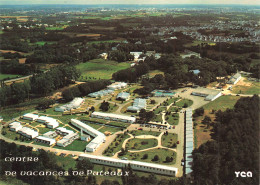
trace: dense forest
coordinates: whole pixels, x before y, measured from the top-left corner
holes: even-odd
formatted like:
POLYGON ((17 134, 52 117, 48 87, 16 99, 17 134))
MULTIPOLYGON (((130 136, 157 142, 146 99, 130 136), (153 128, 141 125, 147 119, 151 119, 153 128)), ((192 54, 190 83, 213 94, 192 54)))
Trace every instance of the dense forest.
POLYGON ((241 184, 259 185, 259 110, 259 104, 260 100, 258 96, 255 95, 252 97, 241 98, 235 105, 233 110, 228 109, 224 112, 220 111, 216 112, 216 119, 214 123, 213 133, 212 137, 213 141, 209 141, 193 151, 193 167, 192 165, 194 181, 196 185, 206 184, 210 185, 221 184, 241 184), (245 178, 241 177, 236 178, 235 172, 252 172, 252 177, 245 178))

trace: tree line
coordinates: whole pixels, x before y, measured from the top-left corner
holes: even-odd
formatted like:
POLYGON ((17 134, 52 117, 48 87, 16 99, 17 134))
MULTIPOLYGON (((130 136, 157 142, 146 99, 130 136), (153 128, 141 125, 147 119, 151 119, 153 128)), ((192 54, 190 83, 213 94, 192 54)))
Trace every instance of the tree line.
POLYGON ((22 83, 14 83, 9 86, 3 86, 0 90, 0 103, 1 107, 6 107, 4 106, 20 103, 25 101, 32 97, 38 97, 45 96, 56 90, 60 88, 68 85, 74 82, 80 75, 79 71, 74 67, 76 66, 59 66, 51 68, 48 72, 43 73, 35 74, 28 80, 26 80, 22 83))
MULTIPOLYGON (((212 141, 209 141, 193 151, 193 163, 192 168, 193 170, 192 175, 194 179, 194 184, 200 185, 203 184, 246 184, 257 185, 259 182, 259 112, 259 97, 255 95, 252 97, 240 98, 236 104, 235 103, 234 109, 228 109, 223 112, 219 110, 216 114, 216 120, 214 121, 213 128, 212 141), (235 172, 239 171, 252 172, 252 177, 248 178, 238 177, 237 179, 235 172)), ((202 111, 201 110, 196 112, 198 113, 202 111)))

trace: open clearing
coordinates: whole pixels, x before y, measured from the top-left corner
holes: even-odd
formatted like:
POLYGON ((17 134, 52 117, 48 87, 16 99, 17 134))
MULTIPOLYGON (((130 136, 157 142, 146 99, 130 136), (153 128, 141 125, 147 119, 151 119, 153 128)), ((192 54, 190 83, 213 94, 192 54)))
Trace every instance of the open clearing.
POLYGON ((76 66, 81 72, 82 73, 80 79, 78 79, 82 81, 87 80, 106 79, 110 79, 112 78, 112 74, 120 70, 130 67, 130 64, 125 62, 123 62, 119 63, 114 61, 101 59, 95 59, 84 63, 82 63, 76 66))
POLYGON ((0 80, 8 79, 20 77, 20 75, 10 74, 1 74, 0 72, 0 80))
POLYGON ((260 94, 260 82, 256 82, 247 80, 246 78, 243 78, 234 86, 233 87, 232 93, 239 94, 260 94))

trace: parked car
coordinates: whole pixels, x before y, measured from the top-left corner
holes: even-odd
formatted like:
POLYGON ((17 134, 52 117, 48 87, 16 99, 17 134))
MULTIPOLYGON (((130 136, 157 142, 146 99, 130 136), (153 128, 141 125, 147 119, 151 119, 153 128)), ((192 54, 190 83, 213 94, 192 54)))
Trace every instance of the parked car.
POLYGON ((177 141, 177 144, 179 144, 179 141, 177 141))
POLYGON ((138 130, 143 130, 143 128, 138 128, 138 130))

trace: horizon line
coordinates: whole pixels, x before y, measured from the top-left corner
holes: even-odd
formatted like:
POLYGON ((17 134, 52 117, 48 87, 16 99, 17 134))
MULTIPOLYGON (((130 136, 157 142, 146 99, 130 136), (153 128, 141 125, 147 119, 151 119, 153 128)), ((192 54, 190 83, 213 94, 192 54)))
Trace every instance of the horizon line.
POLYGON ((149 4, 144 3, 140 4, 141 3, 135 4, 137 3, 131 4, 125 4, 121 3, 113 4, 108 3, 100 4, 82 4, 78 3, 74 4, 69 3, 63 4, 58 3, 56 4, 36 4, 38 3, 32 4, 27 3, 23 4, 1 4, 0 2, 0 6, 6 5, 13 6, 17 6, 22 5, 20 6, 27 5, 31 5, 29 6, 36 5, 212 5, 210 6, 219 5, 235 5, 252 6, 260 6, 260 4, 217 4, 201 3, 197 3, 191 4, 193 3, 186 4, 188 3, 184 4, 186 3, 180 4, 182 3, 178 4, 166 4, 168 3, 162 4, 157 3, 149 4))

